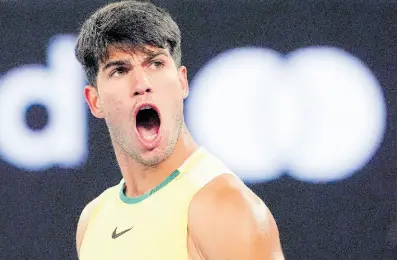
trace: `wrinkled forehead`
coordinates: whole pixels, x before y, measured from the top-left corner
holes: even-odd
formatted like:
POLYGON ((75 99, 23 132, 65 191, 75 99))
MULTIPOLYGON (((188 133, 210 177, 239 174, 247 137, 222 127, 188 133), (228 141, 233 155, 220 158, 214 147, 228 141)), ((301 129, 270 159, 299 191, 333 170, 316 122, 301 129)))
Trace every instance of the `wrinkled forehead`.
POLYGON ((100 66, 104 64, 111 59, 113 59, 115 55, 121 52, 123 52, 130 55, 137 55, 142 54, 146 56, 150 56, 160 52, 164 53, 168 56, 170 56, 170 52, 168 48, 164 48, 151 45, 140 45, 134 46, 136 45, 118 44, 111 44, 106 50, 106 51, 99 62, 100 66))

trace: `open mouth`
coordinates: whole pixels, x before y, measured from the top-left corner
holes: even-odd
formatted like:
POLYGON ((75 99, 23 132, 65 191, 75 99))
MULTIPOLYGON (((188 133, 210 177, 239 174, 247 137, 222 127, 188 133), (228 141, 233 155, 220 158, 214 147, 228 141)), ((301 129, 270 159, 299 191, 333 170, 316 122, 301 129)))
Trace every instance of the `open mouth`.
POLYGON ((138 133, 143 141, 149 142, 154 141, 157 137, 159 133, 160 123, 160 118, 158 112, 152 107, 148 105, 141 107, 136 116, 136 126, 138 133))

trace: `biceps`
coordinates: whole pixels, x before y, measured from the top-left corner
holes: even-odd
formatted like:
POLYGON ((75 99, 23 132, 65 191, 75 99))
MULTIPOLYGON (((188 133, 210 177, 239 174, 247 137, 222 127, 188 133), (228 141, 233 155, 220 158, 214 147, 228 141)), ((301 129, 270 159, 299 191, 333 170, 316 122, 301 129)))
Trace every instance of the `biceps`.
POLYGON ((279 233, 273 217, 270 221, 260 223, 256 222, 234 223, 228 223, 228 220, 224 221, 226 226, 221 226, 219 230, 214 229, 209 231, 206 241, 202 241, 202 252, 207 260, 217 260, 222 259, 239 260, 246 259, 257 260, 278 259, 276 260, 284 259, 279 238, 279 233))

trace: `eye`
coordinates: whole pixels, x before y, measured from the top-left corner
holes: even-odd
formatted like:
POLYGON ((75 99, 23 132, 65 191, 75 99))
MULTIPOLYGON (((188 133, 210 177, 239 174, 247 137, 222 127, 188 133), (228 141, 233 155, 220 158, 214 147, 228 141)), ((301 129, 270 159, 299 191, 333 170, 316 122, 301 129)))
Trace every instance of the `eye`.
POLYGON ((111 71, 110 76, 113 77, 119 77, 127 73, 128 71, 128 69, 124 67, 119 67, 115 68, 115 69, 111 71))
POLYGON ((152 67, 150 68, 157 69, 162 68, 164 66, 164 62, 163 61, 155 60, 156 61, 151 61, 150 66, 152 67))

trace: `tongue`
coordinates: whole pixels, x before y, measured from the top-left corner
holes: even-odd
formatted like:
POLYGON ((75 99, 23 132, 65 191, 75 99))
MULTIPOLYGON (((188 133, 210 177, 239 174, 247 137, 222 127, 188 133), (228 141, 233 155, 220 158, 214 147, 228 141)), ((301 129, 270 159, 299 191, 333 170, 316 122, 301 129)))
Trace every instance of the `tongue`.
POLYGON ((143 126, 138 126, 137 129, 138 133, 139 133, 143 140, 148 141, 153 141, 157 136, 159 128, 159 126, 153 126, 148 128, 143 126))

